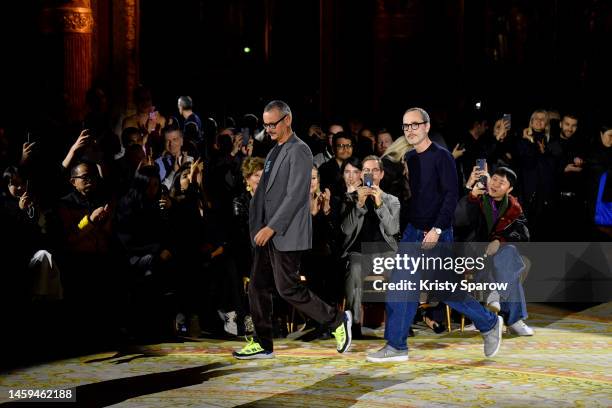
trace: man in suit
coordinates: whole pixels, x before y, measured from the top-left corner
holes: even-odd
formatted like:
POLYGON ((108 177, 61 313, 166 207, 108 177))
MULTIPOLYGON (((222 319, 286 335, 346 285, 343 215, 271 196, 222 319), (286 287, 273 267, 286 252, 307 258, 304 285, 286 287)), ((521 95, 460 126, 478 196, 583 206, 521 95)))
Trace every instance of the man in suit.
POLYGON ((255 249, 249 294, 250 307, 256 335, 242 350, 233 353, 234 357, 240 359, 273 358, 272 309, 272 289, 275 285, 281 297, 293 306, 322 325, 330 327, 337 342, 337 349, 341 354, 350 347, 352 317, 350 312, 341 313, 322 301, 301 282, 299 270, 302 252, 311 248, 312 240, 312 221, 310 211, 310 182, 313 159, 310 149, 292 130, 292 114, 288 105, 281 101, 272 101, 265 106, 263 116, 264 128, 276 144, 266 157, 262 179, 250 204, 249 217, 250 233, 255 249))

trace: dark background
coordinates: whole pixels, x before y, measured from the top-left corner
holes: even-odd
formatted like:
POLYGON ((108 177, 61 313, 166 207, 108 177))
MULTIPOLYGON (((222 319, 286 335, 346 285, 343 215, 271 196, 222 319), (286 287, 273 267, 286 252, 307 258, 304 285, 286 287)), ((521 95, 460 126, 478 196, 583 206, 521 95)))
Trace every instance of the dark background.
MULTIPOLYGON (((253 112, 259 115, 267 99, 282 98, 292 106, 297 121, 325 120, 335 117, 359 116, 369 125, 397 128, 403 110, 417 104, 432 112, 439 127, 456 119, 456 115, 469 109, 477 99, 483 101, 483 108, 494 116, 512 110, 514 123, 526 124, 530 111, 539 107, 578 111, 593 124, 610 113, 612 84, 609 65, 612 24, 612 2, 601 0, 350 0, 326 1, 237 0, 223 1, 197 0, 154 1, 140 0, 140 82, 152 88, 156 106, 166 112, 174 110, 177 96, 184 94, 193 96, 197 111, 223 124, 223 116, 253 112), (243 53, 244 46, 251 47, 251 54, 243 53)), ((2 5, 0 27, 2 62, 1 123, 18 127, 34 116, 62 108, 57 96, 62 91, 44 79, 62 68, 37 30, 38 1, 25 1, 2 5)), ((93 81, 107 85, 115 82, 117 73, 97 67, 93 81)), ((96 61, 103 61, 100 48, 94 50, 96 61)))

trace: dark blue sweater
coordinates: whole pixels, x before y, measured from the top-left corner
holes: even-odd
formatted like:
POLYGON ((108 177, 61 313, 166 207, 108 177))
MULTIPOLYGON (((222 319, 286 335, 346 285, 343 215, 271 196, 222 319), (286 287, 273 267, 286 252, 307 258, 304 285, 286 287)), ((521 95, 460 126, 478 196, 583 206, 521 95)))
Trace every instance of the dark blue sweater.
POLYGON ((412 194, 409 206, 409 222, 417 229, 429 230, 434 227, 446 229, 452 226, 454 213, 458 198, 457 176, 453 156, 437 143, 433 142, 423 153, 418 153, 414 150, 408 152, 405 156, 409 172, 409 182, 412 194))

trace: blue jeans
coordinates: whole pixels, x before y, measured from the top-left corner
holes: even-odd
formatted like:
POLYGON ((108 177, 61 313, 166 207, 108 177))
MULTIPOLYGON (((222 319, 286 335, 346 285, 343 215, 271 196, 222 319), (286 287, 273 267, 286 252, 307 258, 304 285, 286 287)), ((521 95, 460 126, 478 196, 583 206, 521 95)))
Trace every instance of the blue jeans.
POLYGON ((525 267, 525 265, 516 247, 512 245, 501 246, 501 248, 493 258, 494 270, 493 282, 509 283, 507 291, 500 291, 501 307, 501 312, 507 316, 506 324, 511 325, 519 320, 527 318, 527 309, 523 287, 520 281, 520 276, 525 267))
MULTIPOLYGON (((397 293, 387 296, 386 312, 385 337, 387 344, 398 350, 408 350, 407 337, 419 304, 418 300, 406 294, 404 300, 397 298, 397 293)), ((478 302, 474 298, 464 293, 460 295, 461 301, 448 300, 444 302, 452 308, 470 318, 474 323, 477 329, 483 332, 493 329, 497 322, 497 316, 487 310, 478 302)), ((425 231, 414 228, 410 223, 404 232, 401 242, 407 242, 418 243, 423 241, 425 231)), ((391 277, 391 282, 399 283, 402 279, 408 279, 409 272, 395 270, 391 277)), ((443 230, 438 242, 453 242, 453 232, 451 228, 443 230)), ((422 275, 422 271, 418 271, 409 279, 418 280, 422 275)))

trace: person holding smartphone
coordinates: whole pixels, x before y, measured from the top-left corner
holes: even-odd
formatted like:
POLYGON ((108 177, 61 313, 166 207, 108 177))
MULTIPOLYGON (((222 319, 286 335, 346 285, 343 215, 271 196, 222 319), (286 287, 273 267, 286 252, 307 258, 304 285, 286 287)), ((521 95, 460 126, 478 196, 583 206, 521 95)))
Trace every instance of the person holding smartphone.
POLYGON ((535 332, 524 321, 527 317, 527 308, 521 278, 525 265, 517 248, 507 243, 529 241, 530 237, 527 221, 517 198, 510 194, 517 182, 517 174, 507 167, 499 167, 489 176, 486 167, 475 166, 468 181, 470 192, 459 201, 455 213, 455 226, 465 231, 462 241, 471 242, 488 242, 484 257, 490 257, 492 263, 479 277, 482 281, 508 283, 508 289, 501 291, 490 291, 486 299, 487 309, 504 315, 509 331, 520 336, 532 336, 535 332))
POLYGON ((457 164, 457 170, 459 177, 459 185, 464 185, 470 175, 472 167, 476 159, 483 158, 488 159, 494 150, 495 146, 495 141, 489 131, 489 126, 487 118, 480 112, 476 112, 468 117, 467 124, 467 131, 459 140, 457 144, 451 153, 457 164))
POLYGON ((371 155, 365 157, 361 165, 361 177, 362 185, 358 187, 352 201, 345 201, 340 214, 344 214, 341 225, 341 230, 344 235, 343 256, 349 258, 349 267, 346 273, 345 280, 346 309, 352 311, 353 317, 353 338, 359 338, 361 334, 361 310, 363 281, 365 276, 361 268, 363 257, 392 256, 397 249, 397 243, 394 237, 399 231, 399 225, 400 203, 398 198, 382 191, 380 187, 380 183, 384 176, 383 164, 379 156, 371 155), (375 253, 365 253, 361 243, 378 243, 375 253))

